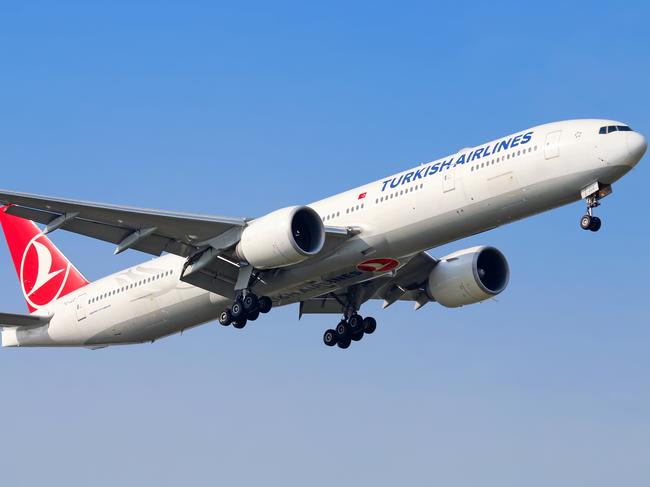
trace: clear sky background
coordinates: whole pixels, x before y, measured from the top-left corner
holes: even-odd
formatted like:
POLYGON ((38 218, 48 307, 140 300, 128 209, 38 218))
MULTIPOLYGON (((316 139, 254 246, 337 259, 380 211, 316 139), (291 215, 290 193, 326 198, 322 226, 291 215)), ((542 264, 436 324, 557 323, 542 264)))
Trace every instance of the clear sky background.
MULTIPOLYGON (((650 481, 650 353, 648 189, 649 158, 619 183, 598 211, 604 223, 598 235, 578 229, 582 202, 432 251, 435 256, 476 244, 494 244, 507 255, 513 272, 510 286, 497 300, 452 311, 432 304, 417 312, 400 303, 383 312, 375 302, 361 310, 378 318, 378 332, 345 351, 324 347, 321 334, 336 321, 333 316, 297 318, 297 307, 282 308, 240 331, 211 324, 153 344, 90 351, 82 349, 0 349, 0 483, 8 486, 37 485, 277 485, 612 486, 647 486, 650 481)), ((591 117, 617 118, 650 135, 650 8, 646 2, 521 2, 511 3, 421 2, 58 2, 0 2, 0 188, 145 207, 252 217, 283 206, 306 203, 526 127, 560 119, 591 117)), ((132 251, 113 258, 111 245, 58 231, 52 238, 87 277, 94 279, 150 257, 132 251)), ((27 311, 5 245, 0 248, 0 310, 27 311)))

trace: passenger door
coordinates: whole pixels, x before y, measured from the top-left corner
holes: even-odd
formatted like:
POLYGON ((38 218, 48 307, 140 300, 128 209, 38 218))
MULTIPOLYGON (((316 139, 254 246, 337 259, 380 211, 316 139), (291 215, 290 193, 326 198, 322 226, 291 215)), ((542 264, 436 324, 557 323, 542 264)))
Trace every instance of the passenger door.
POLYGON ((544 149, 545 159, 550 159, 554 158, 559 157, 560 153, 560 145, 561 131, 555 131, 547 134, 544 149))
POLYGON ((75 300, 75 310, 77 322, 81 322, 87 318, 87 294, 80 294, 75 300))
POLYGON ((443 174, 442 181, 442 193, 446 193, 455 189, 455 168, 451 168, 443 174))

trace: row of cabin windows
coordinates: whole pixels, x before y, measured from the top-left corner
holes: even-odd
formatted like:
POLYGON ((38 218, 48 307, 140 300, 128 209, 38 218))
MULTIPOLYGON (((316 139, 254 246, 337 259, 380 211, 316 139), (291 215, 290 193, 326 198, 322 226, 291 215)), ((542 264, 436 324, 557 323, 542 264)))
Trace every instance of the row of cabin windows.
POLYGON ((474 171, 486 167, 490 166, 508 159, 523 155, 537 150, 537 146, 529 147, 527 151, 526 149, 520 150, 516 151, 518 152, 509 153, 505 155, 497 157, 482 163, 471 166, 470 171, 474 171))
POLYGON ((154 281, 171 275, 172 271, 170 270, 131 284, 120 287, 113 290, 90 299, 88 303, 93 303, 124 292, 146 284, 150 283, 154 281))
POLYGON ((332 213, 323 217, 323 221, 327 221, 336 217, 340 216, 340 212, 335 212, 337 213, 332 213))
MULTIPOLYGON (((359 211, 365 207, 365 204, 362 203, 362 204, 346 208, 345 213, 347 214, 351 213, 355 211, 359 211)), ((340 216, 340 212, 335 212, 337 213, 332 213, 323 217, 323 221, 327 221, 336 217, 340 216)))
POLYGON ((630 126, 626 126, 620 125, 622 126, 606 126, 600 127, 599 132, 599 134, 606 134, 618 131, 633 131, 630 126))
POLYGON ((423 188, 423 184, 421 183, 402 190, 396 191, 388 195, 379 198, 375 200, 376 203, 380 203, 412 192, 423 188))
POLYGON ((346 214, 354 212, 364 208, 364 204, 362 203, 361 205, 357 205, 346 209, 346 214))

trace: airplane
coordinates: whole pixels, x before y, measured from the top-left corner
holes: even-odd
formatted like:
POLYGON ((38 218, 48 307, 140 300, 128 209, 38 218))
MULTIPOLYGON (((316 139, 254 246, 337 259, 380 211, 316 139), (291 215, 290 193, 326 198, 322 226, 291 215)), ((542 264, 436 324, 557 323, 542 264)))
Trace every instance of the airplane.
POLYGON ((491 299, 507 288, 510 270, 505 256, 491 245, 469 248, 435 259, 427 250, 583 199, 586 203, 586 214, 580 218, 581 229, 597 232, 603 223, 594 213, 614 184, 640 161, 647 148, 646 138, 623 123, 611 120, 583 119, 542 124, 417 166, 311 204, 283 208, 254 219, 192 214, 93 203, 0 190, 0 220, 30 314, 0 313, 2 347, 85 347, 93 349, 114 345, 151 342, 210 321, 240 329, 275 307, 299 303, 299 316, 324 313, 340 315, 340 321, 323 335, 324 344, 345 349, 377 329, 376 319, 360 315, 361 306, 370 300, 381 299, 385 308, 399 301, 410 301, 416 310, 433 301, 451 309, 491 299), (156 258, 90 283, 47 237, 58 228, 115 244, 115 254, 131 249, 151 254, 156 258), (46 225, 42 231, 34 222, 46 225))

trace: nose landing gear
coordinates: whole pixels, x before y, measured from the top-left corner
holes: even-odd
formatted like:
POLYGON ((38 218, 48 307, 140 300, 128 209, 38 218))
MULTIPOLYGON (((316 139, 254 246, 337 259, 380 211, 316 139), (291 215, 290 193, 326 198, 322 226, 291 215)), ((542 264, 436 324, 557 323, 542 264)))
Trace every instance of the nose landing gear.
POLYGON ((596 194, 587 197, 587 214, 582 217, 580 221, 580 227, 584 230, 589 230, 593 232, 597 232, 601 227, 602 223, 600 218, 593 215, 593 209, 601 205, 596 194))

